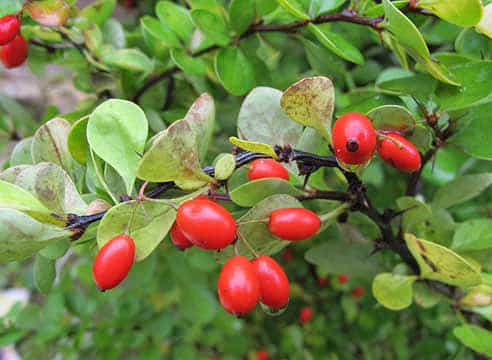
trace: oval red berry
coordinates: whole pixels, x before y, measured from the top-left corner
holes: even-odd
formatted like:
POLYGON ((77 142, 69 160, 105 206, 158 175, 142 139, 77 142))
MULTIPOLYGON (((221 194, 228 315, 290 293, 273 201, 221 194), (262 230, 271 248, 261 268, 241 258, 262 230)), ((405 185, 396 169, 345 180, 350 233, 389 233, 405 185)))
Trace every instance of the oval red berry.
POLYGON ((181 205, 178 210, 176 220, 179 227, 188 240, 195 245, 205 249, 215 250, 224 248, 232 243, 236 237, 237 226, 233 217, 224 207, 210 200, 202 198, 197 198, 186 202, 181 205))
POLYGON ((275 260, 270 257, 265 255, 262 255, 253 260, 252 263, 257 273, 260 285, 260 301, 272 309, 275 310, 281 309, 288 305, 289 297, 289 280, 283 269, 275 260))
POLYGON ((0 18, 0 46, 5 45, 13 40, 18 34, 21 26, 21 22, 17 16, 13 15, 7 15, 0 18))
POLYGON ((311 321, 313 315, 313 311, 311 307, 306 306, 301 309, 299 316, 299 321, 303 324, 307 323, 307 322, 311 321))
POLYGON ((397 133, 386 133, 382 139, 378 143, 377 150, 382 159, 390 165, 403 172, 411 173, 419 170, 421 166, 421 159, 420 154, 415 146, 411 142, 401 135, 397 133))
POLYGON ((280 163, 272 159, 256 159, 250 164, 250 168, 247 174, 249 180, 256 180, 266 178, 278 178, 286 180, 289 180, 289 175, 287 169, 280 163))
POLYGON ((302 208, 283 208, 272 211, 270 214, 268 227, 270 232, 281 239, 295 241, 307 239, 316 233, 319 229, 321 224, 320 219, 317 214, 309 210, 302 208))
POLYGON ((127 235, 118 235, 110 240, 101 248, 97 254, 93 264, 93 277, 99 289, 103 290, 107 290, 115 287, 125 279, 129 272, 133 264, 135 256, 135 245, 133 239, 127 235))
POLYGON ((188 248, 193 246, 193 243, 190 242, 183 233, 176 222, 174 222, 172 227, 170 231, 170 235, 172 243, 180 250, 184 250, 188 248))
POLYGON ((333 127, 332 132, 332 143, 336 157, 344 163, 353 165, 356 164, 363 164, 370 160, 374 153, 376 146, 376 132, 369 118, 364 115, 359 113, 352 112, 345 114, 338 118, 333 127))
POLYGON ((26 60, 28 51, 28 45, 25 39, 21 35, 17 35, 12 41, 5 45, 0 48, 0 59, 6 68, 13 68, 21 65, 26 60))
POLYGON ((219 299, 223 307, 229 312, 238 316, 246 314, 253 310, 260 298, 260 283, 256 272, 253 266, 247 258, 243 256, 234 256, 225 263, 220 273, 218 283, 218 293, 219 299))

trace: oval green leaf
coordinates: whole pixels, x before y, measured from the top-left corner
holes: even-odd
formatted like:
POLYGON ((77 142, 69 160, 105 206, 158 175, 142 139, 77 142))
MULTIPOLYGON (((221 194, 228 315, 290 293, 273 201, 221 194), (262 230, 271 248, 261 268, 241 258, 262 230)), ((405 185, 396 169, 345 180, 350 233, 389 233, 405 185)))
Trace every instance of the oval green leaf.
POLYGON ((397 275, 390 273, 381 273, 374 278, 372 285, 372 292, 377 301, 385 307, 391 310, 401 310, 411 305, 413 296, 413 291, 412 286, 417 278, 416 276, 411 276, 397 275))
POLYGON ((411 132, 415 129, 416 121, 412 113, 404 107, 395 105, 384 105, 371 110, 367 115, 372 121, 374 126, 377 130, 392 131, 397 131, 403 133, 411 132))

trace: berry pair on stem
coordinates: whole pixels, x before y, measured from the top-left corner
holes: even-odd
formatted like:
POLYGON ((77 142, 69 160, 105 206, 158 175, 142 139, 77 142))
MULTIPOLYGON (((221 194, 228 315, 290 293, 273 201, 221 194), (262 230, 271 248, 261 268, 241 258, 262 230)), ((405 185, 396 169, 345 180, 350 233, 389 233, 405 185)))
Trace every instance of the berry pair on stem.
POLYGON ((0 59, 6 68, 13 68, 21 65, 27 57, 28 49, 28 45, 25 39, 20 33, 21 22, 19 17, 15 15, 7 15, 0 18, 0 59))
POLYGON ((376 132, 369 118, 362 114, 354 112, 343 114, 335 123, 332 132, 332 142, 336 157, 343 163, 351 165, 359 165, 367 163, 372 157, 376 149, 383 160, 400 171, 411 173, 419 170, 421 166, 421 158, 419 152, 413 144, 398 132, 393 131, 383 132, 384 131, 376 132))

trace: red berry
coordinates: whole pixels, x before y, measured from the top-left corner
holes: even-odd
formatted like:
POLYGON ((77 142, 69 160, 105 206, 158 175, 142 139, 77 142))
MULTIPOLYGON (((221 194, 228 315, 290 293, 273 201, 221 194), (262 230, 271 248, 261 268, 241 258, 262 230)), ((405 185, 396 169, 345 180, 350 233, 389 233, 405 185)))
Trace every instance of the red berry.
POLYGON ((5 45, 10 42, 18 35, 21 25, 21 23, 18 17, 14 15, 7 15, 0 18, 0 46, 5 45))
POLYGON ((347 164, 364 164, 372 157, 376 147, 376 132, 369 118, 364 115, 359 113, 352 112, 345 114, 338 118, 333 127, 332 132, 332 142, 336 157, 343 162, 347 164))
POLYGON ((183 203, 178 209, 176 221, 184 236, 195 245, 205 249, 222 249, 232 243, 236 237, 236 231, 237 227, 234 219, 230 213, 222 206, 210 200, 202 198, 198 198, 183 203))
POLYGON ((287 169, 283 165, 276 161, 272 159, 257 159, 250 164, 250 168, 247 174, 249 180, 256 180, 266 178, 278 178, 286 180, 289 180, 289 175, 287 169))
POLYGON ((307 239, 316 233, 319 229, 321 224, 320 219, 317 214, 309 210, 302 208, 283 208, 272 211, 270 214, 268 227, 270 232, 281 239, 295 241, 307 239))
POLYGON ((329 278, 325 277, 318 277, 317 279, 318 285, 322 287, 327 286, 328 286, 330 282, 329 278))
POLYGON ((19 66, 26 60, 28 51, 28 45, 25 39, 21 35, 17 35, 12 41, 5 45, 0 48, 0 58, 2 62, 6 68, 13 68, 19 66))
POLYGON ((364 287, 360 286, 356 286, 358 287, 353 288, 352 293, 352 297, 356 299, 358 299, 362 297, 364 295, 365 291, 364 287))
POLYGON ((257 259, 253 259, 252 263, 257 273, 260 285, 260 301, 264 304, 275 310, 282 309, 288 304, 289 298, 289 281, 283 269, 275 260, 270 257, 265 255, 261 255, 257 259))
POLYGON ((338 280, 340 284, 344 284, 348 282, 350 278, 349 277, 349 276, 344 274, 340 274, 339 276, 338 274, 338 280))
POLYGON ((304 324, 308 322, 312 319, 313 313, 313 311, 311 307, 307 306, 301 309, 299 316, 299 322, 300 320, 301 324, 304 324))
POLYGON ((393 132, 394 133, 386 133, 383 138, 379 141, 377 149, 379 154, 384 161, 401 171, 411 173, 420 169, 421 165, 421 158, 419 153, 415 146, 411 142, 401 135, 393 132))
POLYGON ((170 235, 172 243, 180 250, 184 250, 188 248, 193 246, 193 243, 190 242, 183 233, 176 222, 174 222, 172 227, 170 231, 170 235))
POLYGON ((127 235, 122 234, 116 236, 107 242, 98 252, 93 264, 93 277, 99 289, 103 290, 107 290, 115 287, 125 279, 133 264, 135 256, 135 245, 133 239, 127 235))
POLYGON ((267 360, 269 359, 269 355, 267 351, 263 349, 260 349, 256 351, 256 359, 259 360, 267 360))
POLYGON ((287 263, 293 260, 294 256, 292 250, 287 248, 283 251, 281 257, 282 255, 282 260, 287 263))
POLYGON ((229 312, 238 316, 246 314, 253 310, 260 298, 260 283, 254 267, 246 257, 242 256, 233 256, 224 265, 220 273, 218 283, 218 291, 219 299, 223 307, 229 312))

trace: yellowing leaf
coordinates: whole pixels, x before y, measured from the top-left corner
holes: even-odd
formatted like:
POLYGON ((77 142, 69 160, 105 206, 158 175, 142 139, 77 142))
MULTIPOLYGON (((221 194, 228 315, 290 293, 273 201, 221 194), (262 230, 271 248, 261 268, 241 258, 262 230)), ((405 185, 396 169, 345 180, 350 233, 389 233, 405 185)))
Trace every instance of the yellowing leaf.
POLYGON ((251 141, 242 140, 236 137, 230 137, 229 140, 233 145, 235 145, 244 150, 264 154, 270 156, 275 159, 279 159, 276 153, 271 145, 257 142, 251 141))

